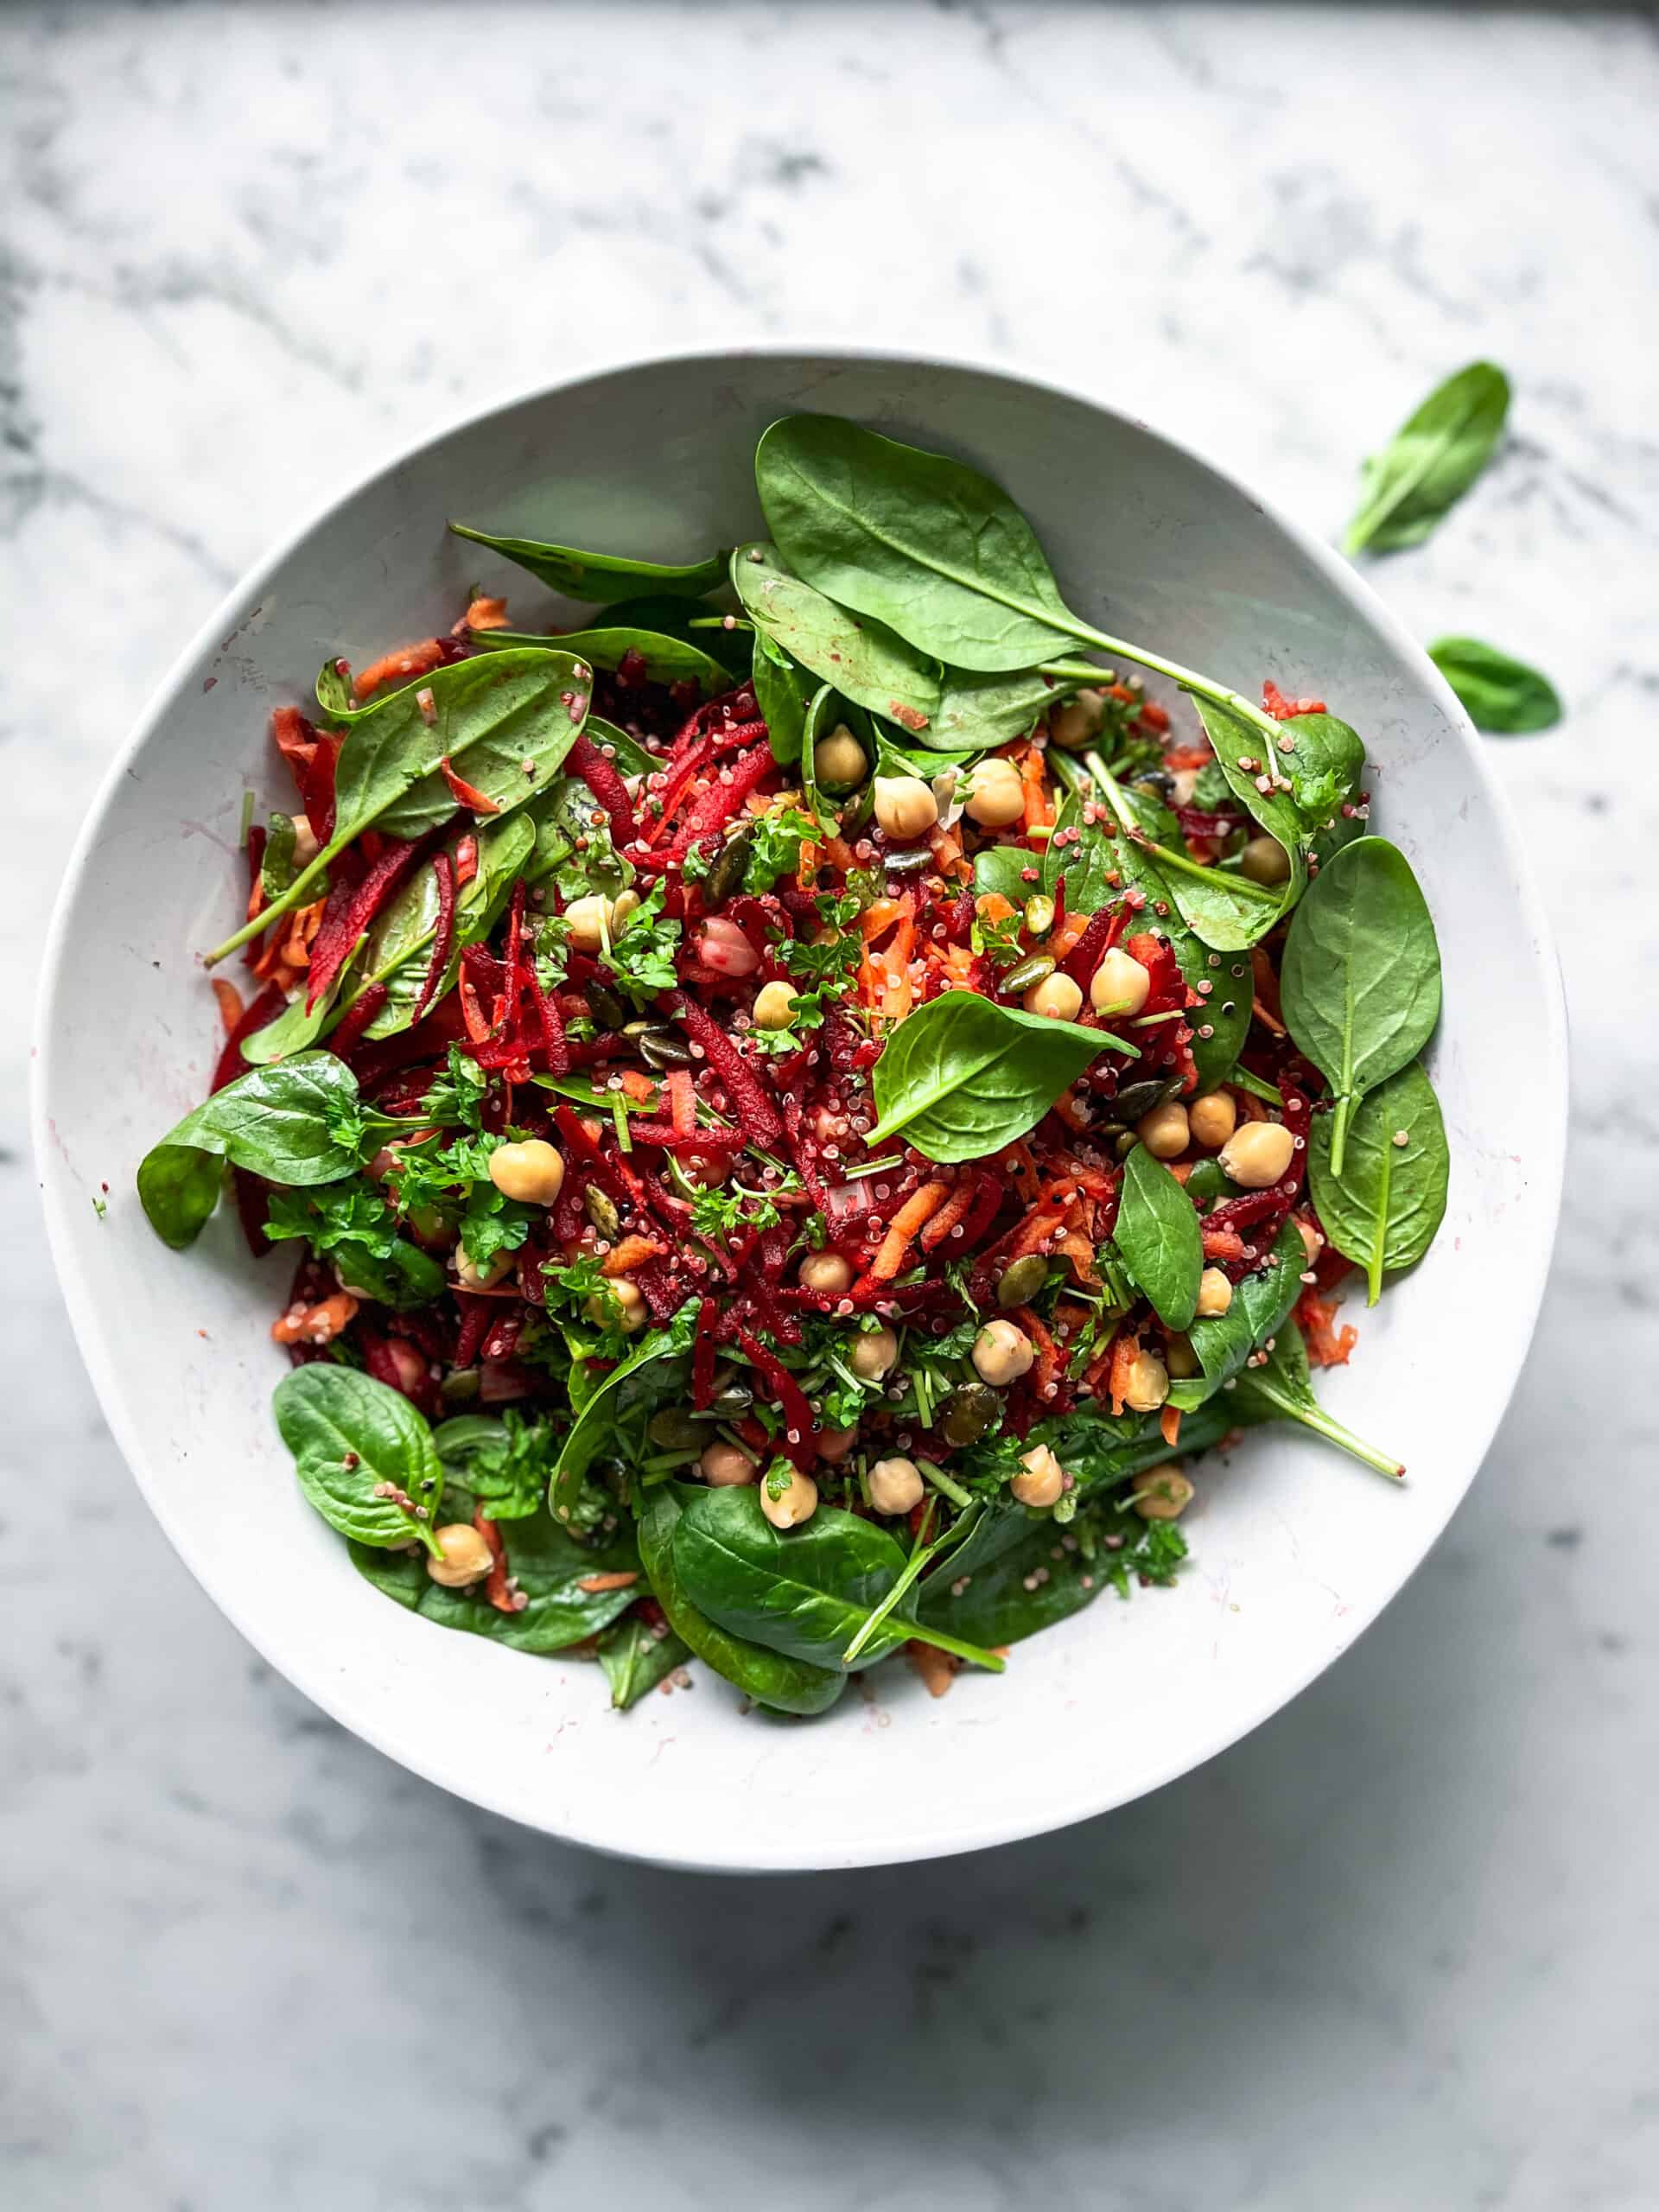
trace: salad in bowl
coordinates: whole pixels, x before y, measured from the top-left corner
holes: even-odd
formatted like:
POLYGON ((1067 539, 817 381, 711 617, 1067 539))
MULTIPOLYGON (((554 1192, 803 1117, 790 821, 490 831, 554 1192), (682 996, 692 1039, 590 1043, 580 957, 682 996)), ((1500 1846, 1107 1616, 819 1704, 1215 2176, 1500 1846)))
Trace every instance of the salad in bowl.
POLYGON ((505 598, 475 590, 440 633, 321 671, 313 699, 270 715, 292 800, 244 828, 247 906, 207 957, 226 1034, 209 1095, 143 1157, 137 1190, 152 1228, 181 1251, 228 1202, 253 1249, 295 1259, 270 1332, 289 1359, 273 1409, 302 1491, 378 1591, 436 1627, 598 1662, 619 1709, 702 1662, 769 1711, 819 1714, 866 1669, 902 1660, 937 1694, 1103 1596, 1179 1579, 1183 1510, 1243 1431, 1289 1421, 1390 1480, 1404 1470, 1320 1408, 1311 1376, 1351 1357, 1356 1308, 1427 1252, 1446 1206, 1449 1146, 1422 1054, 1440 1014, 1440 957, 1431 914, 1404 855, 1372 827, 1363 738, 1317 696, 1243 695, 1072 614, 1025 516, 978 470, 832 416, 790 415, 765 431, 754 462, 767 537, 678 564, 454 527, 592 615, 577 630, 516 627, 505 598))

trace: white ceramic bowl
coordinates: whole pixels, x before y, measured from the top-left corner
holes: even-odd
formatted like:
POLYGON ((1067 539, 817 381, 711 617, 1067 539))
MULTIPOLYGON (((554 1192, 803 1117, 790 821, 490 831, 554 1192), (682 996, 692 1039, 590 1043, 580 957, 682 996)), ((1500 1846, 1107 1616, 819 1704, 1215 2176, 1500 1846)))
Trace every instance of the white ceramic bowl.
POLYGON ((340 1722, 430 1780, 520 1821, 613 1852, 690 1866, 791 1870, 926 1858, 1048 1830, 1127 1801, 1206 1759, 1275 1711, 1330 1663, 1403 1585, 1469 1486, 1505 1406, 1532 1332, 1556 1220, 1565 1124, 1564 1026, 1556 966, 1525 860, 1469 727, 1434 669, 1344 563, 1185 449, 1085 399, 1002 373, 931 361, 778 351, 655 361, 587 377, 486 415, 416 448, 303 528, 236 590, 177 665, 112 770, 68 867, 48 949, 38 1043, 37 1141, 53 1246, 79 1338, 109 1421, 154 1511, 193 1573, 264 1657, 340 1722), (1449 1215, 1428 1261, 1365 1315, 1355 1363, 1322 1384, 1335 1414, 1409 1463, 1402 1491, 1301 1435, 1268 1431, 1205 1473, 1186 1525, 1194 1556, 1177 1590, 1114 1599, 1018 1649, 1003 1679, 963 1677, 936 1704, 902 1665, 865 1676, 827 1719, 800 1724, 741 1714, 736 1694, 700 1669, 696 1686, 613 1717, 592 1666, 522 1656, 410 1618, 358 1578, 340 1542, 302 1501, 267 1408, 284 1362, 267 1335, 291 1260, 254 1267, 225 1212, 188 1256, 159 1244, 133 1197, 133 1170, 146 1147, 202 1095, 214 1054, 214 1004, 193 953, 220 937, 244 896, 237 823, 245 786, 274 801, 284 787, 264 733, 271 705, 301 698, 326 653, 354 658, 450 621, 474 575, 531 600, 526 578, 444 532, 445 518, 676 559, 756 527, 750 456, 767 422, 799 409, 845 413, 916 442, 958 450, 997 476, 1034 519, 1070 599, 1086 614, 1249 691, 1270 676, 1290 695, 1320 693, 1366 737, 1379 827, 1405 849, 1427 889, 1445 956, 1445 1018, 1431 1057, 1453 1152, 1449 1215))

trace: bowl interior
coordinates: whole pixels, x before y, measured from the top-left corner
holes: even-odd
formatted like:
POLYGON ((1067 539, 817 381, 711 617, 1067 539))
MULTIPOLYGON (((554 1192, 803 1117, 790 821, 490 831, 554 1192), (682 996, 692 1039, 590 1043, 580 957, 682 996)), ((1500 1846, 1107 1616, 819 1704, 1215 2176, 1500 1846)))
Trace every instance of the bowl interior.
POLYGON ((1554 960, 1516 842, 1448 691, 1346 569, 1186 452, 1092 404, 1003 375, 934 363, 747 353, 651 364, 593 377, 507 408, 429 443, 344 499, 242 588, 175 672, 103 793, 67 877, 48 961, 40 1045, 39 1144, 53 1241, 79 1338, 110 1421, 153 1508, 193 1572, 264 1656, 343 1723, 432 1780, 523 1821, 608 1849, 694 1866, 808 1867, 926 1856, 1041 1831, 1130 1798, 1213 1753, 1291 1697, 1376 1616, 1437 1535, 1479 1465, 1526 1350, 1554 1231, 1564 1116, 1560 1018, 1554 960), (535 602, 528 578, 443 531, 444 520, 683 558, 756 531, 750 455, 766 422, 798 408, 843 413, 974 459, 1000 478, 1033 518, 1071 601, 1103 625, 1253 691, 1269 676, 1290 695, 1319 693, 1363 733, 1373 764, 1374 823, 1406 849, 1431 900, 1445 960, 1445 1020, 1430 1058, 1454 1154, 1449 1216, 1428 1261, 1366 1316, 1354 1365, 1324 1380, 1332 1410, 1408 1463, 1403 1492, 1301 1436, 1268 1432, 1205 1469, 1187 1525, 1195 1555, 1179 1590, 1114 1599, 1020 1648, 1002 1680, 963 1677, 936 1704, 902 1666, 864 1676, 829 1719, 807 1725, 740 1714, 736 1695, 710 1676, 616 1718, 593 1667, 521 1656, 410 1618, 358 1579, 340 1543, 302 1502, 267 1410, 284 1362, 267 1335, 291 1262, 251 1262, 225 1217, 182 1258, 153 1238, 132 1192, 143 1152, 203 1093, 214 1053, 214 1003, 194 956, 240 906, 245 878, 236 843, 244 789, 282 804, 286 786, 264 733, 271 706, 303 698, 326 654, 364 657, 450 621, 474 578, 535 602))

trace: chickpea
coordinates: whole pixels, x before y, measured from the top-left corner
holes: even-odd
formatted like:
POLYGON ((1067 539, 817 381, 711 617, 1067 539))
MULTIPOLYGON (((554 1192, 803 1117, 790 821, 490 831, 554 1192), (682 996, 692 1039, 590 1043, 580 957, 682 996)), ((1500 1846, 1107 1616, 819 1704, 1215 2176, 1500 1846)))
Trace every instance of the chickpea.
POLYGON ((1023 995, 1022 1004, 1027 1012, 1065 1021, 1073 1021, 1082 1008, 1083 996, 1081 987, 1069 976, 1057 970, 1033 986, 1023 995))
POLYGON ((458 1522, 439 1528, 433 1533, 442 1556, 426 1556, 426 1573, 435 1582, 446 1588, 468 1588, 486 1579, 494 1563, 492 1551, 483 1535, 468 1523, 458 1522))
POLYGON ((1173 1379, 1186 1379, 1197 1376, 1201 1370, 1200 1363, 1188 1337, 1185 1333, 1173 1332, 1167 1337, 1165 1355, 1166 1370, 1173 1379))
POLYGON ((574 899, 565 910, 563 917, 570 944, 576 950, 590 953, 601 950, 606 939, 639 905, 638 895, 631 891, 623 891, 613 900, 602 893, 589 893, 574 899))
POLYGON ((1169 1389, 1169 1376, 1165 1362, 1154 1352, 1143 1350, 1138 1353, 1131 1363, 1124 1395, 1125 1403, 1136 1412, 1154 1412, 1166 1402, 1169 1389))
POLYGON ((810 1477, 795 1471, 782 1495, 773 1497, 766 1483, 760 1484, 760 1497, 763 1512, 772 1526, 784 1530, 806 1522, 817 1510, 819 1497, 817 1484, 810 1477))
POLYGON ((595 1292, 586 1302, 585 1311, 589 1320, 601 1328, 619 1326, 626 1333, 637 1332, 649 1319, 649 1311, 642 1291, 630 1278, 620 1276, 609 1280, 606 1291, 595 1292))
POLYGON ((1242 848, 1239 857, 1240 873, 1249 880, 1265 886, 1278 885, 1289 878, 1291 862, 1286 849, 1276 839, 1266 833, 1251 837, 1242 848))
POLYGON ((528 1204, 551 1206, 560 1195, 564 1178, 564 1160, 556 1147, 538 1138, 499 1147, 491 1154, 488 1164, 492 1183, 508 1198, 528 1204))
POLYGON ((1013 1497, 1024 1506, 1039 1510, 1056 1504, 1064 1489, 1065 1471, 1052 1451, 1046 1446, 1036 1446, 1020 1456, 1022 1472, 1014 1477, 1010 1485, 1013 1497))
POLYGON ((495 1287, 517 1264, 516 1252, 503 1249, 497 1252, 483 1268, 477 1268, 460 1246, 454 1253, 454 1268, 457 1280, 463 1288, 474 1291, 484 1291, 495 1287))
POLYGON ((938 806, 931 786, 915 776, 876 777, 874 783, 874 810, 877 824, 887 836, 903 841, 916 841, 935 826, 938 818, 938 806))
POLYGON ((889 1516, 906 1514, 921 1501, 925 1488, 923 1478, 913 1461, 904 1456, 881 1459, 871 1468, 868 1478, 869 1503, 877 1513, 889 1516))
POLYGON ((823 788, 843 791, 861 785, 868 770, 864 748, 844 722, 816 744, 812 759, 815 779, 823 788))
POLYGON ((791 1026, 793 1006, 797 995, 792 985, 787 981, 775 980, 764 984, 757 994, 753 1008, 753 1018, 757 1027, 773 1031, 786 1029, 791 1026))
POLYGON ((1201 1273, 1195 1309, 1198 1315, 1208 1318, 1225 1314, 1230 1309, 1233 1296, 1233 1285, 1224 1271, 1217 1268, 1205 1268, 1201 1273))
POLYGON ((699 1469, 707 1483, 716 1487, 745 1485, 754 1482, 757 1473, 757 1462, 737 1445, 723 1440, 716 1440, 708 1445, 700 1454, 699 1469))
POLYGON ((1144 1006, 1151 988, 1151 975, 1141 963, 1118 947, 1107 951, 1090 981, 1090 1001, 1096 1012, 1103 1014, 1137 1014, 1144 1006))
POLYGON ((738 980, 754 973, 760 964, 760 957, 741 926, 726 917, 718 915, 709 918, 702 925, 697 942, 698 955, 703 965, 718 973, 738 980))
POLYGON ((982 1327, 975 1341, 971 1355, 973 1364, 983 1382, 995 1387, 1006 1387, 1028 1371, 1035 1359, 1035 1349, 1027 1335, 1013 1322, 1000 1318, 982 1327))
POLYGON ((1189 1116, 1185 1107, 1173 1099, 1160 1105, 1141 1118, 1135 1131, 1152 1156, 1165 1160, 1175 1159, 1186 1150, 1189 1141, 1189 1116))
POLYGON ((1266 1189, 1279 1181, 1289 1168, 1295 1151, 1293 1133, 1282 1124, 1270 1122, 1250 1122, 1240 1126, 1221 1148, 1217 1157, 1224 1171, 1230 1179, 1249 1190, 1266 1189))
POLYGON ((1094 689, 1086 689, 1049 715, 1049 733, 1055 742, 1068 750, 1079 749, 1098 734, 1104 718, 1105 692, 1094 689))
POLYGON ((857 1441, 859 1432, 857 1426, 854 1425, 844 1428, 820 1431, 817 1439, 819 1455, 824 1460, 832 1465, 840 1463, 849 1456, 857 1441))
POLYGON ((303 868, 317 857, 321 846, 307 815, 302 812, 293 817, 294 836, 292 860, 296 872, 303 868))
POLYGON ((1147 1520, 1173 1520, 1179 1516, 1195 1494, 1193 1483, 1175 1465, 1165 1465, 1142 1478, 1147 1487, 1134 1500, 1135 1510, 1147 1520))
POLYGON ((891 1328, 881 1326, 872 1332, 861 1332, 855 1338, 849 1357, 849 1363, 855 1376, 861 1381, 869 1382, 881 1381, 891 1370, 898 1359, 899 1347, 897 1336, 891 1328))
POLYGON ((973 772, 971 791, 963 810, 976 823, 987 828, 1005 827, 1021 818, 1025 807, 1025 785, 1015 766, 1006 759, 995 758, 982 761, 973 772))
POLYGON ((837 1252, 825 1250, 807 1255, 800 1262, 798 1273, 801 1286, 820 1296, 838 1297, 849 1288, 852 1280, 852 1271, 849 1262, 837 1252))
POLYGON ((1294 1219, 1303 1244, 1307 1268, 1313 1268, 1325 1248, 1325 1240, 1322 1233, 1310 1223, 1299 1216, 1294 1219))
POLYGON ((723 1185, 734 1172, 734 1161, 727 1151, 692 1147, 677 1155, 683 1173, 697 1188, 705 1190, 723 1185))
POLYGON ((1207 1149, 1216 1150, 1230 1137, 1236 1125, 1236 1108, 1230 1093, 1217 1090, 1192 1102, 1186 1109, 1192 1141, 1207 1149))

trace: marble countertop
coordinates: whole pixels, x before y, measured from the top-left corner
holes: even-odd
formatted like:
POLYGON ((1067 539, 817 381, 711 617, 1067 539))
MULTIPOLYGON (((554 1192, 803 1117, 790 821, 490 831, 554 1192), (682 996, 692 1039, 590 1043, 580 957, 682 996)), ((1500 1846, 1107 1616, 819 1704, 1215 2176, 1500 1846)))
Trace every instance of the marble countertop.
POLYGON ((1659 42, 1645 14, 855 4, 439 9, 369 0, 358 7, 12 8, 0 20, 4 105, 1 732, 11 836, 0 925, 0 1215, 9 1406, 0 1503, 0 2200, 20 2212, 631 2205, 834 2212, 1458 2208, 1595 2212, 1650 2202, 1659 2134, 1656 1929, 1655 1285, 1646 1231, 1659 1198, 1655 1005, 1659 446, 1653 436, 1659 42), (1469 629, 1539 660, 1572 701, 1564 728, 1492 749, 1541 866, 1573 1009, 1577 1112, 1558 1262, 1530 1365, 1480 1484, 1433 1560, 1361 1645, 1291 1709, 1211 1766, 1124 1812, 1047 1840, 938 1866, 761 1882, 657 1874, 550 1844, 440 1796, 340 1732, 257 1662, 187 1576, 149 1519, 101 1423, 50 1279, 22 1124, 34 966, 65 853, 100 773, 162 670, 242 567, 334 486, 441 419, 582 359, 758 335, 828 336, 1023 360, 1185 435, 1325 531, 1344 519, 1357 461, 1445 371, 1487 352, 1515 375, 1514 435, 1502 462, 1428 547, 1376 568, 1377 586, 1421 635, 1469 629))

